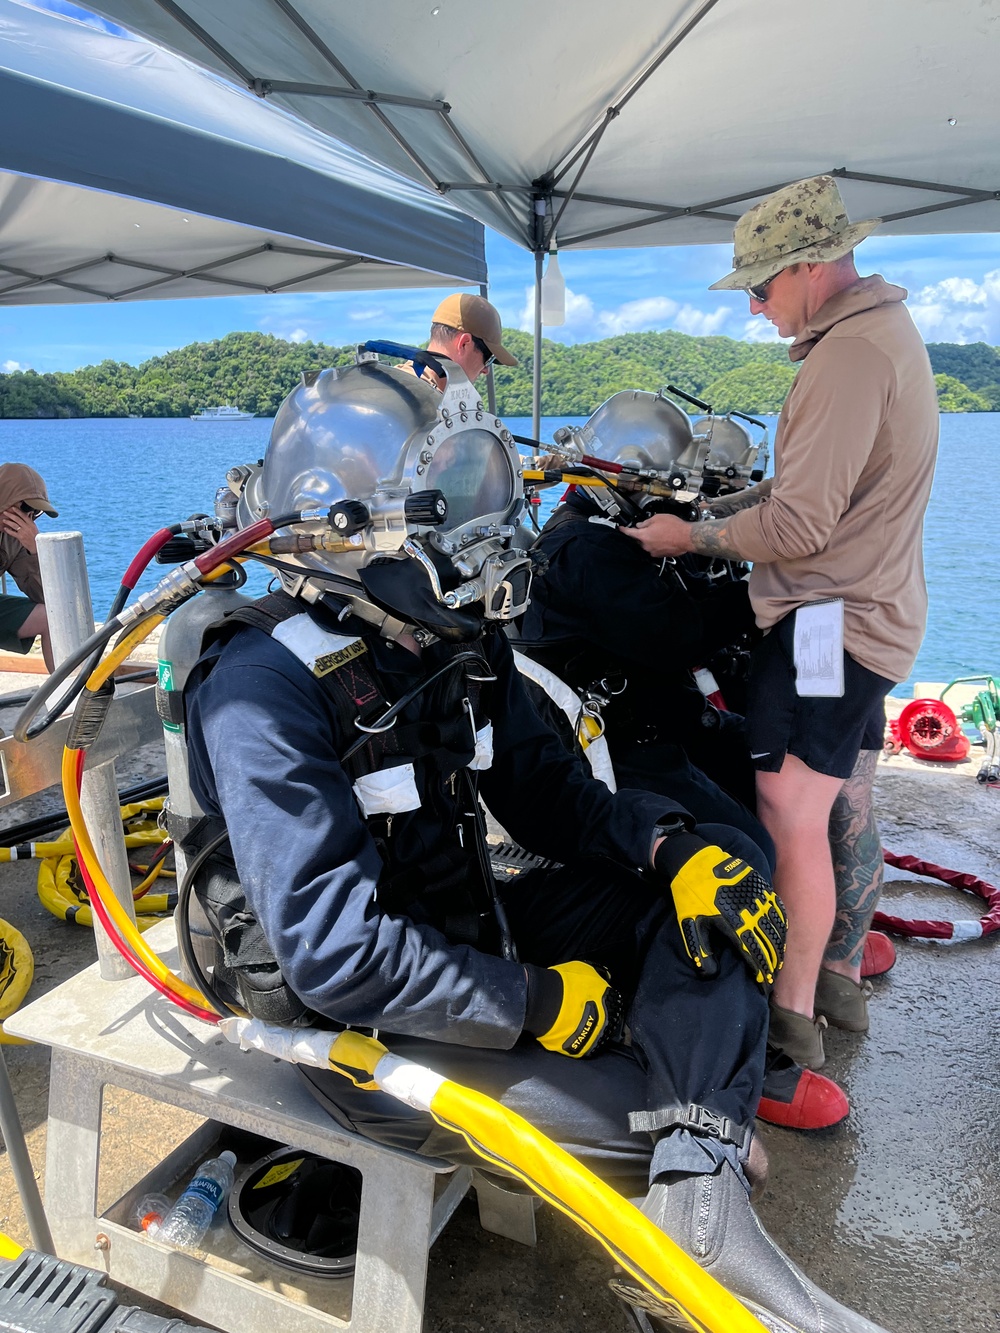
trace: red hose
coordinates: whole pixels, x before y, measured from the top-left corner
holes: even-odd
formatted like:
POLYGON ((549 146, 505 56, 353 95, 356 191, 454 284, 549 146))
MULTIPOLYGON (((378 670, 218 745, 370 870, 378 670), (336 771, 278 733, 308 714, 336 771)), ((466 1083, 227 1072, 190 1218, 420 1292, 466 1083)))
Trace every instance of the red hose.
POLYGON ((134 589, 144 571, 152 559, 172 537, 174 533, 168 528, 162 528, 152 535, 140 549, 131 562, 122 579, 122 585, 130 590, 134 589))
POLYGON ((887 864, 917 874, 936 879, 957 888, 974 893, 986 901, 990 909, 979 921, 911 920, 876 912, 872 924, 901 936, 937 939, 966 939, 983 937, 1000 930, 1000 888, 970 874, 947 869, 908 855, 898 855, 885 850, 884 859, 887 864))
POLYGON ((235 533, 218 544, 195 558, 194 564, 202 574, 207 574, 232 557, 241 553, 245 548, 270 535, 275 530, 272 521, 266 518, 258 520, 246 528, 235 533))
POLYGON ((585 454, 580 460, 582 464, 600 470, 609 472, 613 474, 619 474, 626 470, 622 464, 608 460, 585 454))

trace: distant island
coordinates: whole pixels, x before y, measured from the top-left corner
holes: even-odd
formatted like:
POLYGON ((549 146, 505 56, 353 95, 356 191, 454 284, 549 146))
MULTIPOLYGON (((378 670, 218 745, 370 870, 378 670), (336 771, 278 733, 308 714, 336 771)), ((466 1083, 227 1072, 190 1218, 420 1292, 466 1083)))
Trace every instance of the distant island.
MULTIPOLYGON (((258 332, 241 332, 212 342, 192 344, 136 365, 109 360, 74 371, 39 374, 32 370, 0 374, 0 418, 145 417, 188 417, 210 406, 229 402, 257 416, 272 417, 303 372, 352 363, 355 346, 337 347, 309 341, 294 343, 258 332)), ((743 342, 720 336, 699 337, 670 331, 625 334, 595 342, 570 345, 544 340, 542 414, 588 416, 611 394, 624 389, 652 390, 670 383, 711 403, 717 411, 739 410, 760 415, 778 412, 796 374, 783 344, 743 342)), ((937 343, 928 345, 942 412, 1000 412, 1000 349, 981 342, 967 345, 937 343)), ((531 339, 525 332, 507 329, 503 342, 520 358, 517 368, 496 368, 498 411, 504 416, 525 416, 531 413, 531 339)))

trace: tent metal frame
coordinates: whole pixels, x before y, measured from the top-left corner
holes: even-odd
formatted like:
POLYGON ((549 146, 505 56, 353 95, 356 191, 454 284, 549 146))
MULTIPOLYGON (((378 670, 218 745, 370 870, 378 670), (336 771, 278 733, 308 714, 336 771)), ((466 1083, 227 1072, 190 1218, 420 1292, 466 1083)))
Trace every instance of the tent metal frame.
MULTIPOLYGON (((766 196, 790 181, 751 188, 725 198, 685 205, 630 200, 582 193, 580 188, 590 162, 606 131, 636 94, 720 1, 706 0, 627 82, 617 99, 544 176, 529 182, 505 183, 493 180, 454 120, 452 105, 446 101, 416 98, 364 88, 296 8, 292 0, 270 0, 338 74, 345 85, 302 83, 254 75, 174 0, 155 0, 156 4, 217 57, 250 90, 263 99, 273 94, 350 99, 363 103, 432 189, 441 194, 490 192, 508 216, 518 237, 535 256, 535 337, 533 403, 534 432, 537 438, 540 414, 540 316, 542 260, 556 241, 563 250, 679 218, 698 217, 734 222, 739 215, 725 211, 727 206, 766 196), (425 111, 442 121, 480 179, 440 181, 388 114, 393 106, 425 111), (573 198, 615 209, 644 212, 649 216, 616 222, 603 228, 557 238, 557 229, 573 198), (506 196, 529 196, 533 203, 527 224, 516 215, 506 196), (559 185, 577 168, 568 189, 559 185)), ((1000 190, 987 190, 852 171, 844 167, 815 169, 845 179, 954 196, 946 201, 930 203, 886 215, 882 220, 889 222, 1000 199, 1000 190)))
POLYGON ((51 284, 101 299, 115 301, 127 298, 179 279, 194 277, 207 282, 225 285, 252 293, 271 294, 356 265, 381 263, 366 257, 351 255, 337 256, 336 252, 287 246, 268 242, 205 263, 190 269, 176 269, 142 260, 128 258, 109 252, 50 273, 36 273, 0 262, 0 274, 8 274, 21 280, 0 288, 0 304, 6 296, 33 286, 51 284), (211 271, 267 252, 334 261, 303 274, 267 285, 220 275, 211 271), (110 264, 156 273, 162 276, 113 293, 82 283, 66 281, 69 275, 105 264, 110 264))

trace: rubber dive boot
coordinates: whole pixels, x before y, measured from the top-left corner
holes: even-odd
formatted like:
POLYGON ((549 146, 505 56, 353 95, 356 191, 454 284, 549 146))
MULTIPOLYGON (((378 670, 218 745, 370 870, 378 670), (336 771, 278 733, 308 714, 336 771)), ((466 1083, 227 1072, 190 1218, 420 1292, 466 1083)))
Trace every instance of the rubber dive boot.
POLYGON ((871 983, 865 979, 858 985, 845 975, 821 967, 817 982, 815 998, 815 1013, 825 1017, 828 1023, 840 1029, 860 1033, 867 1032, 869 1028, 868 1000, 874 991, 871 983))
POLYGON ((768 1043, 782 1050, 794 1061, 805 1068, 815 1070, 822 1068, 826 1061, 823 1039, 823 1031, 827 1025, 827 1020, 822 1016, 811 1019, 804 1015, 778 1006, 772 997, 769 1008, 769 1020, 768 1043))
POLYGON ((828 1128, 843 1121, 849 1113, 850 1105, 846 1094, 833 1080, 800 1066, 778 1048, 768 1046, 762 1096, 756 1113, 758 1118, 767 1123, 795 1130, 816 1130, 828 1128))
MULTIPOLYGON (((752 1209, 744 1185, 730 1165, 724 1162, 715 1174, 686 1177, 673 1184, 653 1183, 641 1211, 733 1294, 740 1298, 770 1333, 887 1333, 884 1329, 835 1301, 818 1287, 781 1251, 763 1228, 752 1209)), ((611 1289, 635 1311, 644 1312, 652 1329, 674 1329, 678 1314, 659 1302, 629 1276, 614 1277, 610 1283, 611 1289)))
POLYGON ((896 952, 894 944, 888 936, 880 931, 870 930, 866 935, 861 966, 861 978, 881 976, 891 970, 896 961, 896 952))

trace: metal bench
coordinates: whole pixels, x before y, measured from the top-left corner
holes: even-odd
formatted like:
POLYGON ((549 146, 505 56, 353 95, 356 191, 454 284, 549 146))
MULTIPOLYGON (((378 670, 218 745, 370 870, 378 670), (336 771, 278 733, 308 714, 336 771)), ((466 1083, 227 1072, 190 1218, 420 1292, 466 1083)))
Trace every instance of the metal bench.
MULTIPOLYGON (((329 1118, 290 1068, 258 1054, 240 1052, 211 1028, 172 1006, 140 979, 103 983, 96 964, 16 1013, 6 1026, 16 1034, 52 1047, 46 1174, 46 1210, 59 1257, 103 1267, 113 1279, 230 1333, 327 1333, 332 1329, 361 1333, 421 1333, 429 1248, 469 1189, 476 1187, 483 1226, 514 1239, 534 1243, 534 1199, 502 1188, 473 1171, 376 1145, 341 1129, 329 1118), (224 1258, 173 1250, 134 1230, 133 1207, 142 1193, 186 1178, 218 1137, 218 1123, 207 1125, 161 1162, 106 1211, 97 1212, 103 1089, 109 1085, 357 1167, 363 1178, 357 1261, 353 1282, 308 1279, 270 1265, 217 1225, 210 1234, 224 1258)), ((173 922, 165 921, 146 934, 152 946, 173 966, 173 922)))

